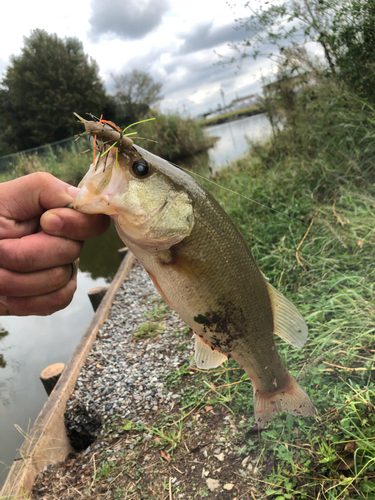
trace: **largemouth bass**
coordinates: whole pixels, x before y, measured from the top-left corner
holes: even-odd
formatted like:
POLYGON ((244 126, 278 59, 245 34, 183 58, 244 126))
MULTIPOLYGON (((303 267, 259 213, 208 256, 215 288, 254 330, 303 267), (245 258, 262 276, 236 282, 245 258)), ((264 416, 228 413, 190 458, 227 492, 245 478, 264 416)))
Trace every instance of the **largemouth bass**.
POLYGON ((244 369, 253 383, 255 418, 261 428, 281 411, 298 416, 311 416, 315 414, 314 404, 284 366, 275 346, 274 334, 300 349, 307 339, 307 326, 301 314, 283 295, 270 285, 258 267, 244 238, 232 220, 209 193, 189 175, 166 161, 137 146, 110 125, 85 121, 86 130, 103 142, 102 153, 96 163, 92 165, 80 184, 80 190, 70 207, 85 213, 103 213, 112 217, 120 237, 143 265, 159 292, 167 302, 195 332, 195 359, 198 367, 207 369, 215 367, 231 357, 244 369), (117 140, 115 147, 109 148, 117 140))

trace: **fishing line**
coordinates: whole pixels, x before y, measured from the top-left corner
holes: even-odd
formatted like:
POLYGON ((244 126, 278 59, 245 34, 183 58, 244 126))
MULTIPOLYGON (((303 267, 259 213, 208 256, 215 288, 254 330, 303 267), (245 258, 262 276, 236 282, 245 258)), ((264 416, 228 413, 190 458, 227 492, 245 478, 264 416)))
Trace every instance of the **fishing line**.
POLYGON ((254 203, 262 207, 272 211, 281 215, 286 218, 296 221, 308 227, 310 225, 298 219, 288 215, 276 209, 270 207, 242 194, 224 186, 223 186, 216 182, 210 179, 190 170, 180 166, 176 164, 172 164, 181 169, 185 171, 191 175, 195 175, 203 179, 220 188, 254 203))

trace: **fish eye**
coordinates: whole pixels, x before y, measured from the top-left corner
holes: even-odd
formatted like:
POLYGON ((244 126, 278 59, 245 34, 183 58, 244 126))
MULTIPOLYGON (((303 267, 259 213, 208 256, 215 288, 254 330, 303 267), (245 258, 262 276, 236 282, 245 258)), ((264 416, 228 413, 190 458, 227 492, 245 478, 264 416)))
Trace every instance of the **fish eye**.
POLYGON ((132 167, 133 173, 138 177, 144 177, 148 174, 149 170, 149 167, 144 159, 138 159, 133 162, 132 167))

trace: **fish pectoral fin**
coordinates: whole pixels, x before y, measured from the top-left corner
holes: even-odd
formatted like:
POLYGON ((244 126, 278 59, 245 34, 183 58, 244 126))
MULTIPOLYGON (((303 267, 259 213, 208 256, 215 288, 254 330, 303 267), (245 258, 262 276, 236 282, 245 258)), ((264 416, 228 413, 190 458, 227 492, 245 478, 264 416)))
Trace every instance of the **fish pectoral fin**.
POLYGON ((216 368, 228 359, 227 356, 215 350, 208 344, 203 341, 198 335, 194 334, 195 338, 195 360, 197 368, 203 369, 207 369, 216 368))
POLYGON ((254 404, 255 418, 259 427, 263 427, 280 412, 285 412, 298 417, 316 416, 316 411, 310 398, 304 390, 289 373, 286 385, 279 389, 272 392, 268 392, 257 389, 254 383, 254 404))
POLYGON ((274 329, 273 333, 277 335, 288 343, 298 348, 302 348, 307 339, 308 329, 303 317, 294 305, 280 292, 267 282, 266 281, 267 288, 271 303, 273 313, 274 329))

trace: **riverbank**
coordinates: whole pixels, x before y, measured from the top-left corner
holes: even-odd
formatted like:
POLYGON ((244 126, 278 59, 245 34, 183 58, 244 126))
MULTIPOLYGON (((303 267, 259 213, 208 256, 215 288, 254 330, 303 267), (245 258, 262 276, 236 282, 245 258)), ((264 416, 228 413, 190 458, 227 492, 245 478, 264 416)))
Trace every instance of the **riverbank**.
POLYGON ((240 118, 253 116, 264 113, 264 109, 256 105, 250 107, 225 113, 221 115, 210 118, 204 119, 198 122, 198 124, 204 126, 208 126, 215 125, 227 122, 236 120, 240 118))

